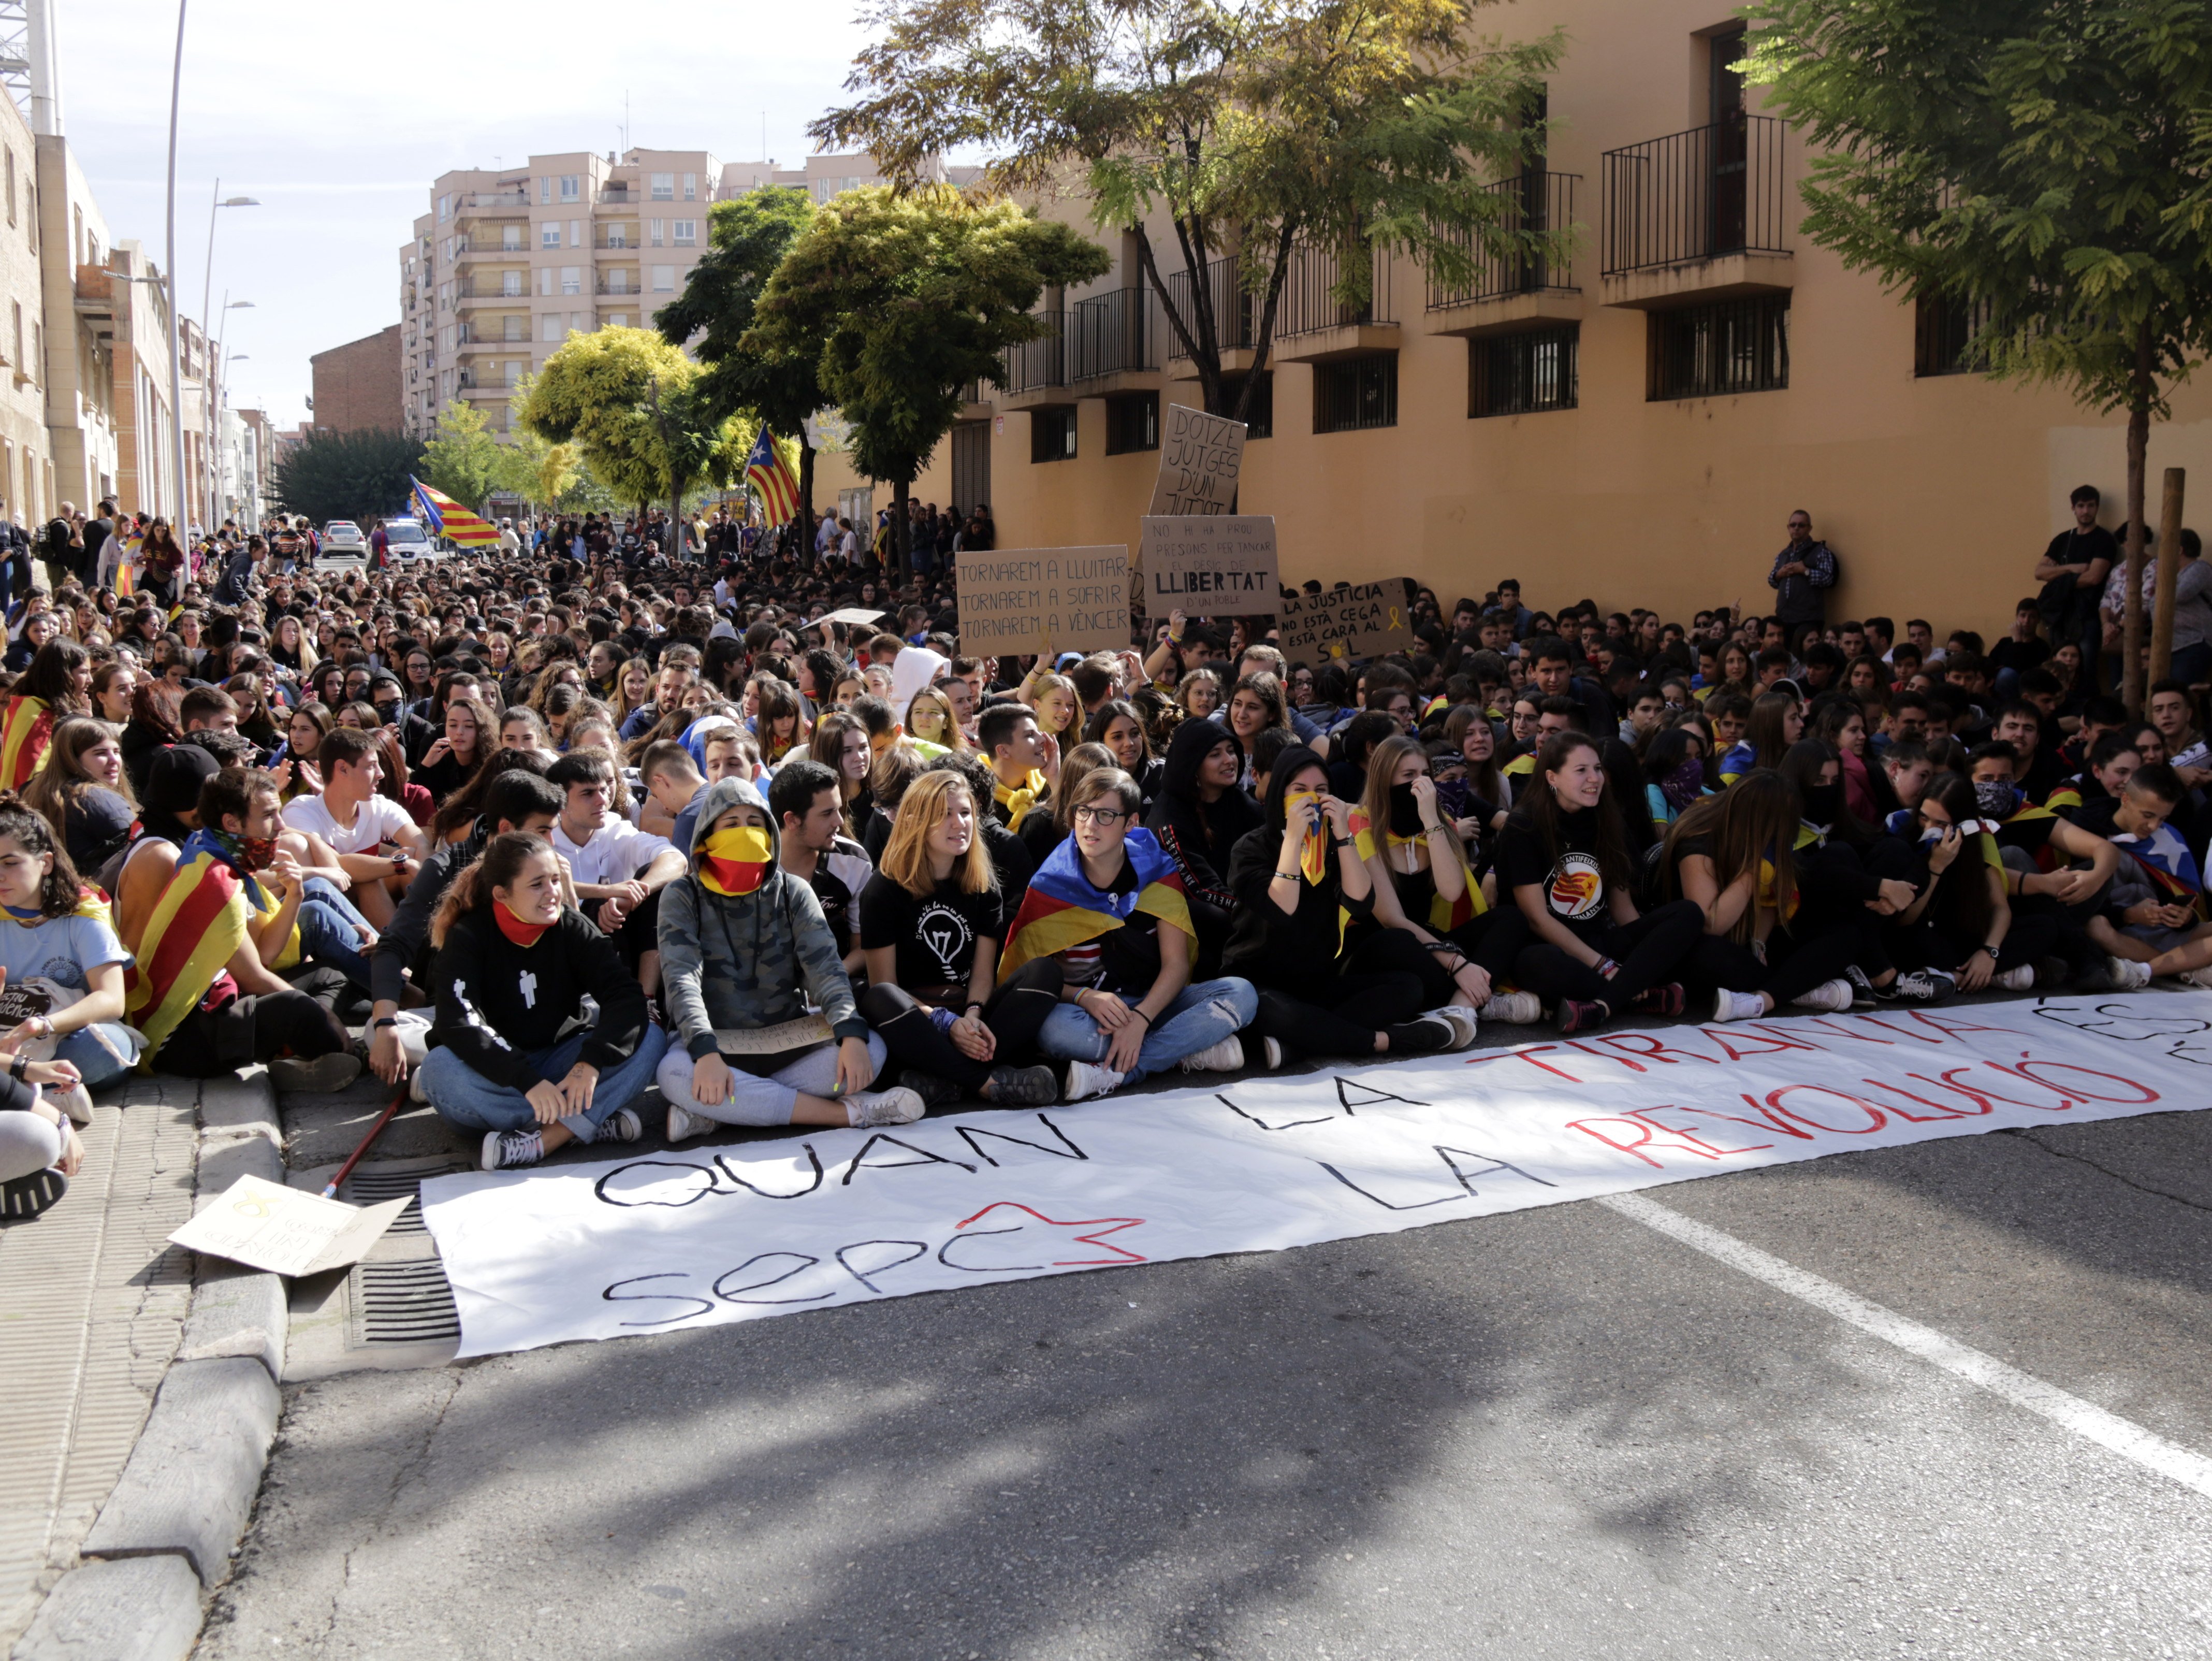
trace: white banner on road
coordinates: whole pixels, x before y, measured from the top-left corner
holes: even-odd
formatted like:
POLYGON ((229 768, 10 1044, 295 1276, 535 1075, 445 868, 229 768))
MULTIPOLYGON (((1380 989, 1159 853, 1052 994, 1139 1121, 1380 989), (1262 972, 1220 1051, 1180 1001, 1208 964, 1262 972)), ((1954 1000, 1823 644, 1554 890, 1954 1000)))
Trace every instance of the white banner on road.
POLYGON ((2212 1105, 2212 994, 2157 993, 1608 1032, 1487 1050, 1030 1111, 967 1113, 886 1131, 818 1130, 738 1147, 678 1149, 596 1164, 440 1177, 422 1184, 424 1210, 459 1301, 464 1357, 659 1331, 1076 1270, 1289 1247, 1490 1214, 1848 1152, 2001 1129, 2212 1105))

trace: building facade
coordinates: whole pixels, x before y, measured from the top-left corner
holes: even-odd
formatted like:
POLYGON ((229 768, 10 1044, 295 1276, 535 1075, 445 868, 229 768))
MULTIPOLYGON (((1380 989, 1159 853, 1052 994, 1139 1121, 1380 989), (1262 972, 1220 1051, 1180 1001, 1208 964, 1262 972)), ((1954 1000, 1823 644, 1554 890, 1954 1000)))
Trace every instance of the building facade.
POLYGON ((394 323, 380 332, 312 356, 313 423, 317 430, 341 433, 372 430, 400 431, 404 425, 402 326, 394 323))
MULTIPOLYGON (((1449 600, 1516 576, 1531 606, 1650 605, 1675 618, 1715 604, 1768 608, 1767 574, 1791 509, 1807 508, 1843 567, 1831 617, 1885 613, 2002 634, 2077 484, 2100 488, 2107 526, 2124 517, 2123 421, 2077 407, 2061 388, 2001 383, 1972 371, 1971 318, 1885 289, 1809 241, 1799 228, 1808 149, 1730 69, 1741 57, 1741 19, 1705 0, 1523 0, 1486 15, 1485 26, 1528 39, 1564 26, 1570 45, 1547 94, 1553 132, 1544 167, 1500 185, 1523 223, 1575 228, 1575 252, 1559 265, 1493 259, 1471 286, 1443 290, 1408 256, 1377 258, 1370 302, 1354 312, 1328 297, 1334 267, 1314 254, 1294 265, 1241 482, 1240 511, 1275 515, 1285 581, 1413 577, 1449 600)), ((1157 471, 1159 405, 1199 402, 1197 383, 1141 283, 1130 240, 1104 236, 1115 268, 1098 283, 1045 301, 1054 338, 1017 352, 930 470, 934 499, 992 503, 1002 547, 1136 544, 1157 471)), ((2212 385, 2183 385, 2151 444, 2153 513, 2160 467, 2181 464, 2212 490, 2212 385)), ((1249 369, 1252 312, 1219 269, 1209 274, 1236 345, 1224 368, 1249 369)), ((1058 202, 1043 210, 1091 231, 1085 204, 1058 202)), ((1165 223, 1152 232, 1164 271, 1181 267, 1165 223)))

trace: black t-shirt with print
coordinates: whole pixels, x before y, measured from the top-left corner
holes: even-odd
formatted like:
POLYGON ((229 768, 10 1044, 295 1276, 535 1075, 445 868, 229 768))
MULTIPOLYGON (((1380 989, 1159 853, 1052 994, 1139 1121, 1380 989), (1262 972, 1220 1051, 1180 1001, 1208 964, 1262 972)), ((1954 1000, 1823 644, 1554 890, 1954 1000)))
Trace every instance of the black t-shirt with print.
POLYGON ((1528 816, 1518 811, 1510 815, 1497 843, 1497 867, 1502 888, 1510 890, 1528 885, 1540 886, 1550 915, 1580 937, 1594 940, 1613 926, 1604 878, 1595 853, 1596 809, 1587 809, 1560 817, 1561 848, 1556 857, 1528 816))
POLYGON ((1004 928, 1003 902, 996 889, 972 894, 944 886, 926 896, 916 896, 890 877, 878 872, 862 890, 859 904, 860 944, 865 951, 894 947, 897 984, 908 989, 967 985, 978 938, 1001 940, 1004 928))

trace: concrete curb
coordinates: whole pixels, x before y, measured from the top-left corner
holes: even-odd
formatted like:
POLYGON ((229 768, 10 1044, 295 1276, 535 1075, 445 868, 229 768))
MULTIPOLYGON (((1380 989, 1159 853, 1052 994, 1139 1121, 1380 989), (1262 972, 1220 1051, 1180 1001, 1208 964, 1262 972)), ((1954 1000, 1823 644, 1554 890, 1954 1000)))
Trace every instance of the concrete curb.
POLYGON ((54 1586, 13 1652, 15 1661, 183 1661, 194 1646, 202 1621, 201 1586, 186 1562, 176 1556, 157 1556, 124 1561, 92 1563, 69 1573, 54 1586))

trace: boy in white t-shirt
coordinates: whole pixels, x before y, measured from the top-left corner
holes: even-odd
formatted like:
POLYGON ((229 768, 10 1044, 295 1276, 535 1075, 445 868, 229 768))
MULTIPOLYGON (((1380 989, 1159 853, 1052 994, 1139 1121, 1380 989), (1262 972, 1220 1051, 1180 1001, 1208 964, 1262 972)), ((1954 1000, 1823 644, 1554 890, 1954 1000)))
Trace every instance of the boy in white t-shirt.
POLYGON ((287 827, 315 834, 331 845, 352 882, 354 904, 380 931, 391 922, 397 904, 428 852, 423 834, 402 806, 376 792, 382 770, 373 737, 356 728, 338 727, 325 736, 316 756, 325 775, 322 795, 297 797, 283 810, 287 827))

